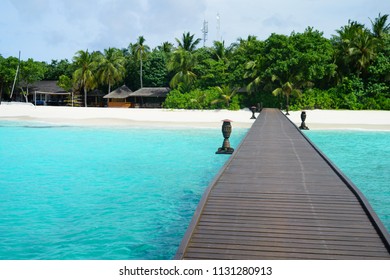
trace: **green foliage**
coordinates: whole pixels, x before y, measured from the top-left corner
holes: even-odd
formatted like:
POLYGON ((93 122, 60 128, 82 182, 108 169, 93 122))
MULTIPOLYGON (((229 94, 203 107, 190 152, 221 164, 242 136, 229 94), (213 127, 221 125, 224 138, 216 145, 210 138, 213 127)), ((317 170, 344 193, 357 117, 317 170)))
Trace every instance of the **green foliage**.
POLYGON ((89 50, 85 51, 79 50, 73 58, 76 69, 73 75, 73 81, 75 89, 84 89, 84 102, 85 108, 87 105, 87 95, 88 91, 93 89, 97 87, 98 83, 98 79, 97 75, 96 75, 101 54, 97 52, 90 53, 87 51, 89 50))
POLYGON ((221 89, 215 88, 211 88, 206 90, 202 90, 196 89, 189 92, 183 93, 179 90, 176 89, 171 91, 163 105, 164 108, 192 109, 224 109, 237 110, 240 108, 237 96, 231 96, 230 101, 228 102, 214 102, 217 100, 223 100, 223 93, 221 89))
POLYGON ((20 77, 23 82, 27 85, 31 84, 37 81, 42 80, 46 71, 46 67, 45 67, 44 63, 35 61, 30 58, 26 61, 22 61, 21 63, 20 70, 20 77))
POLYGON ((10 94, 16 71, 18 64, 18 58, 12 57, 4 58, 0 55, 0 94, 3 95, 3 93, 8 96, 10 94))
POLYGON ((96 66, 98 82, 103 85, 108 85, 108 93, 111 92, 111 86, 119 82, 123 79, 125 72, 125 59, 122 52, 118 49, 113 48, 105 49, 103 54, 99 53, 96 57, 97 61, 97 66, 96 66))
POLYGON ((71 77, 74 71, 74 68, 72 63, 70 63, 67 59, 63 59, 59 61, 57 60, 52 60, 51 63, 46 65, 47 70, 44 77, 45 80, 58 80, 61 75, 65 75, 69 77, 71 77))
POLYGON ((175 38, 176 41, 179 49, 182 49, 186 51, 191 52, 195 50, 197 45, 200 43, 201 39, 199 38, 198 38, 194 40, 194 34, 191 35, 190 32, 186 32, 188 33, 183 33, 182 38, 180 41, 178 38, 175 38))
POLYGON ((181 85, 187 88, 191 88, 193 85, 197 77, 193 70, 197 62, 196 56, 191 52, 187 51, 183 49, 177 49, 172 55, 170 60, 168 64, 168 70, 174 74, 173 78, 171 79, 170 84, 171 88, 177 88, 181 85))
POLYGON ((290 106, 292 110, 308 109, 330 109, 335 108, 336 103, 335 101, 336 95, 336 91, 333 89, 328 90, 312 89, 308 89, 301 95, 294 100, 294 105, 290 106))
POLYGON ((145 86, 150 87, 164 87, 168 86, 169 82, 168 77, 168 71, 166 66, 167 58, 166 54, 163 51, 155 50, 149 54, 147 59, 144 64, 144 82, 145 86))
POLYGON ((73 86, 73 84, 72 79, 65 75, 61 75, 58 80, 57 85, 65 90, 65 91, 70 92, 72 90, 73 86))
POLYGON ((28 101, 29 89, 30 85, 37 81, 38 81, 42 80, 46 71, 46 67, 44 63, 35 61, 31 58, 30 58, 26 61, 22 61, 20 67, 20 78, 21 82, 20 87, 21 91, 25 98, 26 102, 28 101))
MULTIPOLYGON (((261 104, 265 107, 285 107, 288 102, 291 109, 317 108, 328 109, 332 108, 349 109, 389 109, 390 91, 390 25, 387 15, 378 14, 369 27, 355 21, 350 21, 339 29, 331 39, 323 38, 323 33, 309 27, 301 33, 294 32, 289 35, 271 34, 266 40, 259 40, 253 35, 244 39, 240 38, 234 43, 226 47, 224 42, 215 41, 211 47, 197 48, 201 40, 189 33, 183 33, 182 38, 176 40, 176 46, 168 42, 163 43, 152 51, 145 44, 145 38, 140 35, 136 43, 130 43, 128 48, 114 51, 121 59, 119 64, 111 63, 107 53, 78 51, 71 64, 66 60, 55 61, 43 65, 47 70, 44 79, 57 79, 63 75, 74 78, 75 91, 84 92, 85 98, 88 91, 97 87, 105 89, 123 82, 134 91, 145 85, 158 87, 170 85, 173 90, 165 103, 166 108, 184 108, 195 109, 227 108, 234 109, 261 104), (234 88, 238 93, 231 94, 234 88)), ((4 58, 0 57, 0 92, 9 93, 12 85, 18 60, 14 58, 4 58)), ((29 83, 27 76, 22 78, 29 83)))

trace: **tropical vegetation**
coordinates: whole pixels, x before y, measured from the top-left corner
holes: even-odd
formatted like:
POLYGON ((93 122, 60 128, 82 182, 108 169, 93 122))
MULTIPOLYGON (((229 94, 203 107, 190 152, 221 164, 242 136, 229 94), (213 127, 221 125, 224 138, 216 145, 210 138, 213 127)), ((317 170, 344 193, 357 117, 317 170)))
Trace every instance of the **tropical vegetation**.
POLYGON ((3 100, 10 99, 15 78, 16 68, 20 68, 18 79, 19 98, 27 100, 29 86, 38 80, 58 80, 60 86, 84 97, 84 103, 86 107, 89 92, 96 89, 109 93, 113 88, 125 84, 133 91, 143 87, 172 87, 164 104, 165 108, 216 109, 220 108, 235 109, 257 105, 265 107, 287 107, 292 110, 308 108, 337 109, 377 109, 390 110, 390 26, 388 15, 379 15, 367 26, 351 20, 337 30, 331 38, 325 38, 322 32, 309 27, 301 33, 295 31, 289 35, 271 34, 266 40, 258 40, 254 35, 239 39, 228 47, 225 42, 215 41, 211 47, 198 47, 201 40, 186 31, 181 38, 175 38, 175 43, 165 42, 153 49, 147 45, 147 41, 142 35, 125 49, 107 48, 103 52, 83 50, 77 51, 72 60, 53 60, 49 63, 35 61, 31 58, 20 62, 14 57, 5 58, 0 55, 0 93, 3 100))

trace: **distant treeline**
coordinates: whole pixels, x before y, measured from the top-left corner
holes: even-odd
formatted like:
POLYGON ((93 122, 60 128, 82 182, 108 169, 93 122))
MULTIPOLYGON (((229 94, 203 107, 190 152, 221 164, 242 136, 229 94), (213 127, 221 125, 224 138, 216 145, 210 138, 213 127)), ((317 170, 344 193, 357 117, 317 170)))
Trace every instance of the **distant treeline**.
MULTIPOLYGON (((140 36, 136 43, 130 43, 127 49, 108 48, 101 52, 78 51, 71 62, 66 59, 58 61, 53 59, 50 64, 29 59, 20 63, 17 87, 23 95, 28 96, 28 86, 39 80, 59 80, 59 85, 65 89, 87 97, 88 92, 97 89, 107 92, 118 86, 125 84, 134 91, 142 87, 164 87, 169 86, 172 90, 164 104, 165 108, 206 109, 222 108, 237 109, 259 104, 265 107, 286 107, 288 104, 290 109, 361 109, 390 110, 390 25, 387 15, 380 15, 371 21, 371 26, 367 26, 352 20, 336 31, 330 39, 324 37, 323 33, 309 27, 302 33, 293 33, 289 35, 271 34, 264 42, 251 35, 244 39, 240 38, 228 47, 224 42, 215 41, 212 47, 198 47, 201 40, 188 33, 184 33, 181 39, 176 38, 175 43, 165 42, 151 50, 147 45, 144 37, 140 36)), ((14 57, 3 58, 0 54, 0 90, 3 100, 9 99, 18 66, 18 59, 14 57)))

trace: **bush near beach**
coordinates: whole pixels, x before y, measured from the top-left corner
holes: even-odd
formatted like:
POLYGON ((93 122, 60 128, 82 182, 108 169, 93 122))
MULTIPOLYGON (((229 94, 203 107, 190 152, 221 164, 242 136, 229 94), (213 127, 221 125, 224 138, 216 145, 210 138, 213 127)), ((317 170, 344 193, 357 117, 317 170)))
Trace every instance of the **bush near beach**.
POLYGON ((73 91, 81 100, 86 99, 87 94, 97 89, 107 92, 124 84, 134 91, 142 87, 168 87, 172 89, 163 106, 167 108, 200 109, 229 109, 234 110, 259 104, 265 107, 284 107, 288 104, 290 109, 361 109, 390 110, 390 26, 388 15, 378 14, 369 27, 352 20, 337 30, 331 38, 325 38, 322 32, 309 27, 302 32, 294 32, 289 35, 272 34, 265 40, 260 40, 253 36, 239 39, 228 47, 224 42, 215 41, 211 47, 198 47, 200 41, 194 34, 184 33, 181 39, 176 38, 175 43, 165 42, 153 49, 147 46, 145 37, 140 36, 136 42, 123 49, 109 48, 102 51, 78 51, 72 60, 52 60, 51 63, 35 61, 31 58, 20 62, 14 57, 3 58, 0 54, 0 96, 2 100, 10 100, 16 69, 20 69, 16 90, 21 100, 28 99, 28 86, 39 80, 59 80, 59 85, 65 89, 73 91))

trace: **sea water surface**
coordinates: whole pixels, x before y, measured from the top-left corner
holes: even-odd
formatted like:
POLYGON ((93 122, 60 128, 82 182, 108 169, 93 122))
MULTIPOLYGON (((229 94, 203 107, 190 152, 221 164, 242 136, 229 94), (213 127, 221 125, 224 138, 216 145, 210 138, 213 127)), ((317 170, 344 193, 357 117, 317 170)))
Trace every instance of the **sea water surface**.
MULTIPOLYGON (((34 123, 0 122, 0 259, 108 259, 171 259, 174 255, 205 189, 229 157, 225 155, 216 155, 215 151, 221 146, 223 139, 220 129, 176 129, 63 127, 34 123)), ((230 140, 232 147, 237 147, 248 129, 234 129, 230 140)))
POLYGON ((370 204, 389 232, 390 230, 390 131, 344 130, 320 130, 314 131, 305 131, 305 133, 350 180, 355 184, 368 200, 370 204))
MULTIPOLYGON (((174 255, 205 189, 229 157, 225 155, 214 155, 223 140, 220 129, 180 129, 124 128, 61 127, 31 122, 0 122, 0 259, 108 259, 171 259, 174 255)), ((307 131, 307 135, 362 191, 387 228, 390 229, 390 132, 346 131, 307 131)), ((248 129, 236 129, 233 122, 232 146, 236 148, 248 129)))

